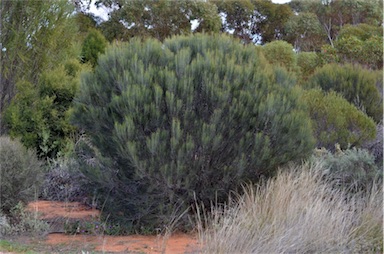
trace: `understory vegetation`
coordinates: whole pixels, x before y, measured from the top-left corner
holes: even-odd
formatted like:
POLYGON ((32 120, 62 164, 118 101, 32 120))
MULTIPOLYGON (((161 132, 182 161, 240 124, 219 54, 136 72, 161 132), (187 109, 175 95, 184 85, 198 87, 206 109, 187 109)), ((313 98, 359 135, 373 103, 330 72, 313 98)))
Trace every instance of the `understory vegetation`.
POLYGON ((66 225, 66 233, 77 233, 79 228, 91 234, 153 234, 167 231, 199 232, 204 253, 309 253, 382 252, 383 110, 383 58, 382 1, 360 1, 357 5, 347 0, 317 1, 295 1, 280 5, 267 1, 160 1, 144 0, 138 1, 102 0, 97 2, 101 7, 112 8, 107 21, 89 13, 91 1, 44 0, 1 1, 0 12, 1 68, 0 73, 0 236, 44 234, 49 226, 24 208, 31 200, 76 201, 100 210, 102 224, 66 225), (191 21, 197 22, 197 27, 191 29, 191 21))
POLYGON ((204 212, 198 220, 200 238, 203 246, 202 253, 382 253, 383 246, 382 182, 372 181, 369 187, 352 195, 344 189, 333 188, 335 179, 327 177, 324 171, 328 170, 324 160, 320 159, 298 165, 292 165, 287 168, 282 168, 276 176, 257 185, 244 185, 243 195, 232 194, 226 205, 218 204, 207 212, 203 206, 196 206, 204 212))

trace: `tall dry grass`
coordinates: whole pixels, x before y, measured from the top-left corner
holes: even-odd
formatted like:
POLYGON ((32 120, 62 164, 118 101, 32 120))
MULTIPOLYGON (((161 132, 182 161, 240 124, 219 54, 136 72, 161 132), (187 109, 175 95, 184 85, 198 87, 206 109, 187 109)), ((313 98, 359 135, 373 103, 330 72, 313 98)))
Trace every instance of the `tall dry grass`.
MULTIPOLYGON (((330 182, 322 180, 323 167, 320 161, 315 163, 306 163, 281 170, 276 177, 258 186, 244 186, 244 195, 234 195, 225 206, 216 206, 210 213, 206 213, 198 218, 199 235, 202 246, 202 253, 368 253, 382 253, 383 222, 382 205, 383 198, 381 186, 375 185, 369 193, 361 193, 351 196, 340 190, 332 189, 330 182)), ((204 208, 198 207, 200 213, 204 208)))

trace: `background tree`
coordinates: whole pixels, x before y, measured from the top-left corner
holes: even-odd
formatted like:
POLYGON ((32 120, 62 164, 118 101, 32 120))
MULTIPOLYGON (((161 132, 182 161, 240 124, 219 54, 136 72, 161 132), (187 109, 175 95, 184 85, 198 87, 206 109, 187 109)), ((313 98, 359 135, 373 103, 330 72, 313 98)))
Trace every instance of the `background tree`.
POLYGON ((231 31, 235 36, 239 38, 245 43, 250 43, 250 42, 263 44, 277 39, 281 39, 285 33, 284 28, 285 23, 293 13, 288 5, 275 4, 270 1, 250 0, 241 0, 237 1, 213 1, 218 7, 220 15, 223 17, 223 31, 227 32, 231 31))
POLYGON ((381 69, 383 65, 383 30, 379 27, 369 25, 365 24, 360 24, 354 26, 348 25, 344 26, 340 31, 339 35, 335 43, 335 48, 339 57, 342 62, 352 63, 356 63, 361 64, 373 69, 381 69))
POLYGON ((205 2, 206 1, 197 1, 192 3, 191 4, 191 9, 193 14, 190 19, 191 21, 195 18, 199 24, 197 28, 193 31, 196 32, 212 33, 216 33, 220 32, 221 28, 221 21, 220 17, 218 13, 218 7, 213 3, 209 1, 205 2))
POLYGON ((314 13, 306 12, 302 12, 297 15, 291 16, 289 20, 286 22, 285 27, 286 34, 284 37, 284 39, 294 45, 295 51, 319 51, 321 47, 325 42, 324 37, 324 33, 320 23, 314 13))
POLYGON ((312 148, 313 142, 308 117, 299 98, 300 93, 294 86, 294 82, 283 69, 273 69, 253 46, 246 46, 225 36, 213 36, 200 35, 187 37, 176 37, 167 40, 162 44, 155 40, 148 40, 143 43, 136 39, 127 44, 111 47, 100 59, 95 71, 84 76, 73 117, 78 126, 86 131, 101 154, 115 163, 113 170, 97 171, 89 175, 109 175, 101 178, 99 186, 104 186, 104 193, 110 193, 103 211, 115 218, 122 214, 120 222, 136 229, 152 229, 167 222, 171 214, 186 210, 196 199, 209 206, 212 200, 225 201, 229 191, 238 187, 244 181, 257 181, 261 175, 272 175, 277 167, 291 161, 306 157, 312 148))
POLYGON ((287 32, 285 28, 286 23, 294 14, 288 4, 275 4, 270 1, 260 0, 252 0, 255 7, 254 16, 257 16, 259 21, 256 28, 255 32, 260 35, 261 39, 261 45, 275 40, 279 40, 283 39, 287 32))
POLYGON ((289 4, 293 10, 299 13, 306 12, 314 13, 317 17, 326 35, 328 42, 333 48, 334 42, 337 38, 339 32, 343 26, 348 24, 355 25, 362 23, 365 23, 376 26, 380 26, 383 21, 383 3, 379 0, 358 1, 352 0, 340 0, 322 1, 300 0, 292 0, 289 4))
POLYGON ((184 0, 180 1, 161 0, 157 1, 153 0, 131 1, 127 0, 119 1, 100 0, 97 4, 116 8, 110 14, 110 20, 107 24, 108 26, 103 25, 105 31, 109 31, 105 35, 111 42, 112 35, 125 34, 119 38, 125 40, 136 36, 144 38, 148 37, 152 37, 162 41, 162 40, 173 35, 182 34, 189 34, 191 31, 190 16, 192 15, 189 1, 184 0), (113 30, 109 28, 113 26, 113 30))
POLYGON ((77 12, 75 15, 76 24, 78 25, 78 32, 82 34, 87 34, 89 30, 94 29, 96 29, 97 25, 97 21, 96 23, 97 17, 90 13, 77 12))
POLYGON ((230 31, 237 37, 241 39, 244 43, 248 43, 253 41, 252 30, 252 24, 251 20, 254 9, 254 5, 248 0, 227 1, 221 0, 223 1, 213 1, 218 6, 218 10, 222 19, 222 31, 230 31))

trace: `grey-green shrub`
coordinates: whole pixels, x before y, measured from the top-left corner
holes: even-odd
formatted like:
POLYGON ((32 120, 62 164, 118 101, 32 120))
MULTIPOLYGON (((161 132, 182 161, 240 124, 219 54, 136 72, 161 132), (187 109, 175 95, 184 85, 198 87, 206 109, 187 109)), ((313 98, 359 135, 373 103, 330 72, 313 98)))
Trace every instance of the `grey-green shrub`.
POLYGON ((381 123, 376 126, 376 136, 374 140, 371 140, 366 142, 362 144, 362 148, 366 149, 374 156, 376 165, 377 165, 379 169, 383 168, 383 124, 381 123))
POLYGON ((43 180, 43 171, 42 164, 38 159, 35 152, 31 150, 27 150, 18 140, 14 140, 3 135, 0 139, 0 201, 1 209, 5 214, 9 214, 12 208, 16 206, 20 201, 25 203, 37 197, 39 193, 39 187, 43 180))
POLYGON ((76 101, 73 121, 90 136, 95 147, 115 164, 112 168, 91 175, 107 175, 100 185, 109 186, 108 205, 104 206, 104 212, 111 212, 111 217, 123 214, 124 224, 139 228, 153 228, 157 225, 164 225, 175 212, 182 212, 195 202, 195 198, 208 205, 213 199, 224 200, 229 191, 238 187, 242 181, 257 181, 261 175, 272 175, 277 167, 290 161, 305 158, 314 145, 308 116, 299 98, 300 92, 294 85, 294 80, 281 68, 272 68, 254 46, 245 46, 229 37, 197 35, 188 37, 174 37, 162 43, 154 40, 140 41, 135 39, 129 43, 109 48, 99 60, 94 72, 84 75, 81 88, 76 101))
POLYGON ((344 189, 351 192, 355 192, 363 190, 369 190, 376 181, 382 179, 382 171, 375 165, 375 157, 365 149, 362 149, 353 147, 345 150, 337 150, 334 154, 328 151, 322 154, 319 158, 323 160, 324 173, 331 181, 335 187, 344 189))

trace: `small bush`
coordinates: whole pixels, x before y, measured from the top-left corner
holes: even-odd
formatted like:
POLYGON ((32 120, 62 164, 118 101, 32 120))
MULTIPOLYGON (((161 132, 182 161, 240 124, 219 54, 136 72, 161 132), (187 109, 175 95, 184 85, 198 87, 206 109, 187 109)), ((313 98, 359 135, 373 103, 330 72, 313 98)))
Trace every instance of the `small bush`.
POLYGON ((71 148, 73 142, 72 138, 77 131, 69 122, 69 118, 71 114, 72 104, 73 99, 78 88, 81 70, 88 69, 75 60, 68 60, 61 65, 57 66, 52 70, 46 71, 41 74, 37 83, 21 80, 16 84, 17 94, 7 109, 4 114, 4 121, 9 129, 9 133, 12 138, 18 137, 25 147, 35 149, 40 158, 54 158, 67 153, 71 148))
POLYGON ((70 235, 82 234, 83 235, 119 235, 123 232, 119 224, 113 224, 105 222, 95 221, 67 221, 64 225, 64 233, 70 235))
POLYGON ((107 45, 107 41, 103 35, 102 33, 95 29, 90 29, 87 36, 84 41, 82 47, 82 62, 85 63, 89 62, 93 67, 96 66, 99 54, 105 53, 104 52, 107 45))
POLYGON ((26 211, 25 206, 20 201, 16 206, 11 209, 9 216, 4 215, 0 211, 0 236, 23 235, 41 235, 49 230, 49 224, 46 222, 38 218, 36 213, 26 211))
POLYGON ((10 226, 8 217, 0 211, 0 237, 2 237, 7 234, 11 230, 11 226, 10 226))
POLYGON ((41 235, 49 230, 49 224, 46 222, 38 218, 37 213, 27 211, 23 203, 19 202, 16 206, 11 209, 10 214, 10 225, 9 230, 5 233, 8 235, 20 235, 31 234, 35 236, 37 235, 41 235))
POLYGON ((334 153, 326 152, 321 156, 324 160, 324 168, 326 169, 325 174, 334 184, 334 186, 354 192, 369 189, 377 178, 382 178, 382 172, 376 167, 374 156, 364 149, 354 148, 343 151, 339 149, 334 153))
POLYGON ((71 158, 59 158, 50 162, 49 169, 45 176, 45 179, 42 186, 41 191, 41 197, 46 200, 63 201, 76 202, 82 202, 87 201, 91 193, 89 187, 88 182, 84 175, 79 171, 79 163, 75 159, 71 158))
POLYGON ((4 137, 0 137, 0 160, 1 164, 0 171, 0 197, 1 209, 5 214, 9 214, 12 208, 15 207, 20 200, 25 203, 31 200, 38 195, 39 188, 43 180, 43 172, 42 163, 38 160, 35 152, 31 150, 27 150, 18 140, 12 140, 8 137, 2 136, 4 137))

